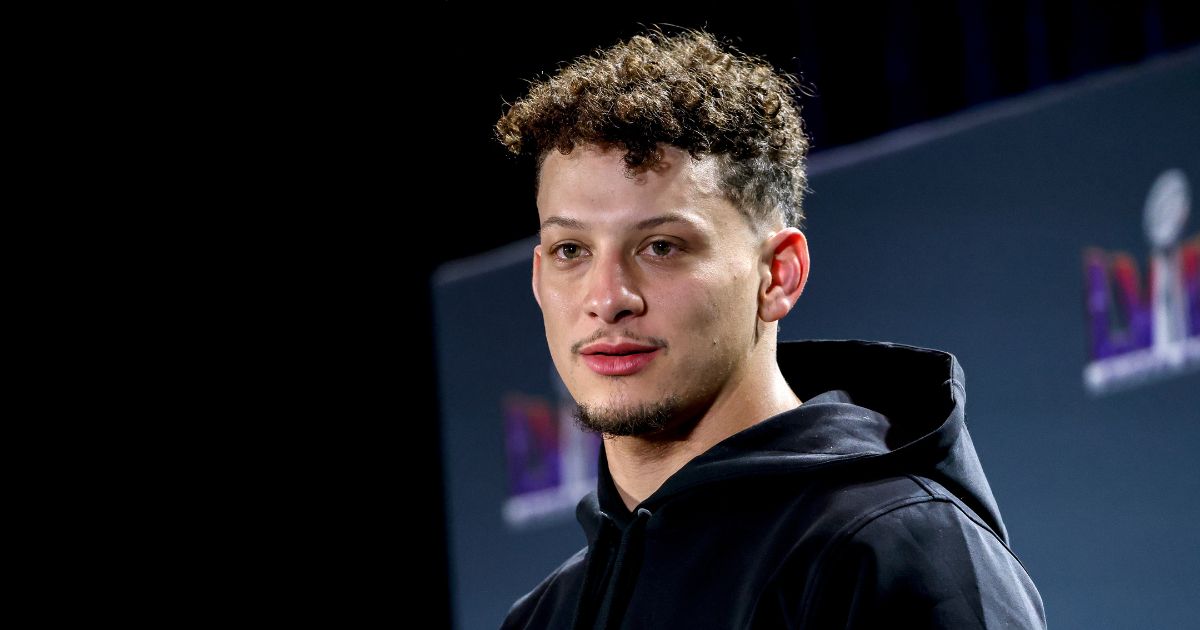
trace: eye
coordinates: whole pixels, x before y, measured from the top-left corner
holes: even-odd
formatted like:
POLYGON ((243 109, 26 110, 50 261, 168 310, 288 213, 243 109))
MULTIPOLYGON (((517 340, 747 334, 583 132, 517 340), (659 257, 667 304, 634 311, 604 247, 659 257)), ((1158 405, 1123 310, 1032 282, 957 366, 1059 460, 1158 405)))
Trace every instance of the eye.
POLYGON ((558 260, 573 260, 582 255, 582 249, 578 244, 572 243, 563 243, 551 249, 551 254, 558 260), (557 255, 556 253, 562 251, 562 256, 557 255))
POLYGON ((672 249, 677 250, 681 249, 678 245, 670 241, 664 240, 658 240, 651 243, 648 247, 651 251, 655 253, 657 258, 666 258, 672 256, 672 249))

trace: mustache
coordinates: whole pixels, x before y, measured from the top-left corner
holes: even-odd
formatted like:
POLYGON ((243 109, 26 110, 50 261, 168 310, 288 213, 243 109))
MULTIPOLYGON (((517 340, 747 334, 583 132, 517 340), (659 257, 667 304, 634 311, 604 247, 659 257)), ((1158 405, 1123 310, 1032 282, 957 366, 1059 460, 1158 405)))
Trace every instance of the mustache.
POLYGON ((573 344, 571 348, 573 354, 578 354, 582 347, 607 337, 624 339, 644 345, 667 348, 668 344, 666 340, 658 337, 651 336, 639 335, 627 330, 619 331, 610 331, 600 330, 573 344))

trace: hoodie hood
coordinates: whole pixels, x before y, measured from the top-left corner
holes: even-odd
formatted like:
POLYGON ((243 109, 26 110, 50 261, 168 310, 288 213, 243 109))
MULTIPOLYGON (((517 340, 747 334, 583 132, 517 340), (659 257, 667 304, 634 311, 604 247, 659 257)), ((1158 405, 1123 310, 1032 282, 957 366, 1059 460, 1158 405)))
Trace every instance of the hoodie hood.
POLYGON ((805 475, 839 466, 847 467, 846 472, 876 470, 883 474, 919 474, 935 479, 967 505, 1007 544, 1008 536, 965 424, 964 374, 956 358, 949 352, 894 343, 854 340, 805 340, 778 342, 776 357, 783 375, 803 404, 768 418, 723 440, 676 471, 658 490, 631 511, 626 508, 613 483, 602 443, 599 456, 597 490, 581 499, 576 514, 592 547, 602 535, 627 538, 659 508, 681 493, 707 484, 782 475, 805 475))

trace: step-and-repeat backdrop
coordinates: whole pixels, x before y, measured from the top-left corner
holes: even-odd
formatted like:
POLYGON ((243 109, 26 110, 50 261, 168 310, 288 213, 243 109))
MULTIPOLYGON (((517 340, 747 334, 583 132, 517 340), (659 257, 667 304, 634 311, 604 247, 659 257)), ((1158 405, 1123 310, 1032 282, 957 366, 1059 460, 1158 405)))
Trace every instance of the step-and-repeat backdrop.
MULTIPOLYGON (((1050 624, 1057 628, 1194 628, 1200 580, 1200 275, 1200 218, 1190 211, 1200 180, 1200 53, 1192 52, 896 133, 861 146, 814 156, 806 212, 813 271, 805 293, 780 328, 780 338, 865 338, 934 347, 955 353, 967 374, 967 422, 1018 553, 1043 595, 1050 624)), ((440 268, 433 278, 453 601, 457 628, 497 628, 512 602, 586 542, 573 514, 577 500, 594 486, 598 439, 573 427, 570 399, 552 365, 530 281, 533 238, 440 268)), ((522 199, 511 206, 530 209, 534 201, 522 199)))

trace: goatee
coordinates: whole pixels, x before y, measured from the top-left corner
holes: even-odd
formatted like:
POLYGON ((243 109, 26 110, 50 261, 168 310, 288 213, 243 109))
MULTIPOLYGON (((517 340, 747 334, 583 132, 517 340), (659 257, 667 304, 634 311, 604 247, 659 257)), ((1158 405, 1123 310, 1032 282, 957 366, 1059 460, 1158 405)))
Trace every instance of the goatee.
POLYGON ((682 400, 678 395, 672 394, 657 402, 617 407, 605 407, 576 404, 574 415, 575 422, 585 431, 590 431, 607 436, 636 436, 657 432, 666 427, 677 414, 682 400))

